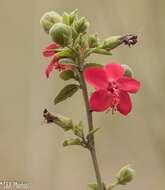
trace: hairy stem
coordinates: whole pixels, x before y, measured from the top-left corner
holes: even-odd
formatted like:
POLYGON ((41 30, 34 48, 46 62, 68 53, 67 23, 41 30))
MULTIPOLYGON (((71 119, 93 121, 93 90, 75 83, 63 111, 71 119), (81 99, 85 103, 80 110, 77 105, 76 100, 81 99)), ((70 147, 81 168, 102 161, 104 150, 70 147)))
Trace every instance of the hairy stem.
MULTIPOLYGON (((93 163, 94 169, 95 169, 95 173, 99 190, 104 190, 100 172, 98 163, 96 153, 95 145, 94 134, 90 134, 89 137, 89 148, 93 163)), ((88 97, 87 87, 85 82, 84 79, 83 72, 81 71, 79 71, 80 78, 80 82, 82 90, 82 92, 84 100, 86 111, 88 123, 88 126, 89 132, 93 130, 94 129, 93 122, 92 113, 89 108, 88 97)))

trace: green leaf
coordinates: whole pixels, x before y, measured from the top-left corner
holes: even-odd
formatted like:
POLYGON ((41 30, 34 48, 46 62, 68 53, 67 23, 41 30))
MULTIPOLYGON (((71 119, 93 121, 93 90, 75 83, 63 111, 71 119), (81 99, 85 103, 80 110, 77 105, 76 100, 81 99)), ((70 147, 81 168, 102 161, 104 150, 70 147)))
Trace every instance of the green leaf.
POLYGON ((65 57, 70 57, 70 58, 74 57, 74 52, 72 50, 69 49, 62 51, 55 54, 62 58, 65 57))
POLYGON ((74 64, 74 63, 73 59, 67 58, 63 58, 59 60, 59 63, 64 64, 74 64))
POLYGON ((89 185, 87 186, 93 190, 99 190, 99 188, 97 184, 95 183, 91 184, 87 184, 89 185))
POLYGON ((75 93, 77 92, 80 87, 78 86, 80 85, 74 84, 70 84, 66 86, 65 86, 59 93, 54 100, 54 104, 57 104, 65 100, 70 97, 75 93))
POLYGON ((98 63, 88 63, 84 65, 84 68, 93 67, 103 67, 103 65, 98 63))
POLYGON ((75 78, 74 73, 73 71, 69 70, 64 70, 66 71, 62 71, 59 75, 60 78, 65 81, 70 79, 74 79, 75 78))

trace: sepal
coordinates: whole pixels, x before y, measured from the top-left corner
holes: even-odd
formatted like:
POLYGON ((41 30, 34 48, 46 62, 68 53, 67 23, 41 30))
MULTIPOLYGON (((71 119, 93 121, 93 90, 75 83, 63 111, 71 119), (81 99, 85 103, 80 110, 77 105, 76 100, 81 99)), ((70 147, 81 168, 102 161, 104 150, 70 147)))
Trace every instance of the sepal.
POLYGON ((125 71, 124 76, 131 77, 133 76, 133 70, 130 68, 131 67, 125 64, 120 65, 123 67, 125 71))

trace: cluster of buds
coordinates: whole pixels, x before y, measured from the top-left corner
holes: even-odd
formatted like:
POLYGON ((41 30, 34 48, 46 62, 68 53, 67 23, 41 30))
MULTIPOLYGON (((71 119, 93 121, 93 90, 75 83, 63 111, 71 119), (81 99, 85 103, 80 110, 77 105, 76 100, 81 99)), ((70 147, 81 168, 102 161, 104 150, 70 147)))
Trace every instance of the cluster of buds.
POLYGON ((40 21, 41 24, 44 29, 50 36, 54 42, 62 46, 63 47, 71 45, 73 43, 74 39, 76 39, 80 33, 86 33, 87 28, 89 27, 89 23, 85 17, 78 18, 78 11, 76 10, 70 13, 66 13, 66 12, 61 16, 57 13, 52 11, 45 14, 43 16, 40 21))
MULTIPOLYGON (((70 46, 72 46, 75 42, 78 37, 79 39, 79 46, 82 42, 82 37, 80 41, 80 36, 86 34, 87 30, 89 26, 90 25, 88 20, 84 17, 79 18, 78 15, 78 10, 74 10, 73 12, 69 13, 64 12, 63 16, 59 14, 58 13, 53 11, 45 13, 42 17, 40 21, 41 24, 46 33, 48 33, 53 41, 63 47, 70 46)), ((84 43, 85 43, 85 47, 94 48, 92 52, 94 53, 107 54, 111 50, 122 44, 124 44, 130 46, 136 44, 137 40, 137 36, 136 35, 128 34, 130 35, 126 35, 122 36, 123 35, 109 37, 103 40, 100 40, 97 35, 90 35, 84 43)))

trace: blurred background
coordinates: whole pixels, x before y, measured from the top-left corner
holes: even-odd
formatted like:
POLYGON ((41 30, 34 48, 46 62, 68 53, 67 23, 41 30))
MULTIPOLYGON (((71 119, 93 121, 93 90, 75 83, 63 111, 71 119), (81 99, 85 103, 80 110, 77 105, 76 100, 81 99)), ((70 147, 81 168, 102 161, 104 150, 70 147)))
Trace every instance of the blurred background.
POLYGON ((87 17, 91 23, 90 33, 98 32, 102 38, 112 35, 134 33, 139 36, 139 42, 136 46, 129 48, 123 46, 113 51, 113 56, 109 57, 103 56, 96 56, 91 58, 106 64, 114 60, 120 63, 130 65, 135 72, 134 76, 141 81, 142 85, 141 91, 133 99, 133 110, 127 118, 119 114, 111 115, 111 113, 106 114, 98 113, 94 114, 95 122, 95 126, 104 128, 96 135, 97 152, 103 178, 107 184, 112 182, 117 171, 124 165, 129 164, 136 170, 136 178, 132 183, 125 187, 118 188, 120 189, 149 190, 163 190, 165 185, 165 106, 164 102, 165 92, 165 67, 164 60, 165 24, 164 20, 165 16, 165 1, 161 0, 92 0, 88 1, 76 0, 27 0, 18 0, 14 1, 6 0, 0 0, 0 21, 1 25, 0 36, 0 84, 1 88, 0 95, 0 181, 4 180, 8 181, 12 180, 28 182, 31 190, 62 190, 66 189, 77 190, 83 190, 87 189, 87 183, 96 181, 90 156, 87 151, 77 147, 62 148, 62 141, 71 134, 66 134, 55 126, 50 126, 43 124, 42 112, 45 107, 51 111, 64 114, 73 118, 75 122, 86 119, 84 109, 82 106, 82 98, 79 92, 72 98, 65 102, 60 104, 55 107, 52 102, 58 91, 63 87, 65 83, 59 80, 55 72, 48 81, 44 75, 44 70, 48 60, 42 57, 41 50, 50 42, 47 36, 43 31, 39 24, 40 17, 47 11, 55 10, 60 13, 64 11, 71 11, 78 8, 81 15, 87 17))

